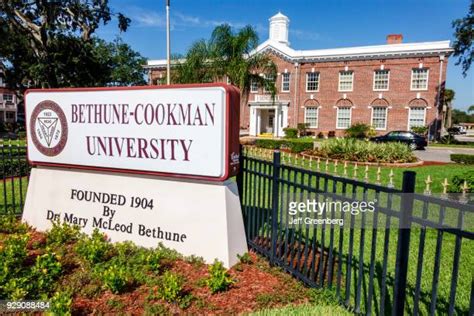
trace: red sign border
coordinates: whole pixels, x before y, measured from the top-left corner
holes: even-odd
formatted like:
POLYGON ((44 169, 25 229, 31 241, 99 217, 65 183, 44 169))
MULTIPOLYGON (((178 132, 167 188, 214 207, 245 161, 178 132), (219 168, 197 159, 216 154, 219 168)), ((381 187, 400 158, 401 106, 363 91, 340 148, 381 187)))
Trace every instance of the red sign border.
MULTIPOLYGON (((208 181, 221 182, 236 174, 240 166, 232 172, 229 169, 231 152, 239 146, 239 136, 237 131, 236 141, 237 145, 231 142, 232 127, 231 114, 232 110, 231 105, 240 115, 240 93, 237 87, 220 83, 212 83, 210 84, 178 84, 158 86, 144 86, 122 87, 99 87, 77 88, 63 88, 41 89, 27 89, 24 94, 24 101, 25 115, 27 112, 27 94, 33 92, 70 92, 93 91, 111 91, 134 90, 145 90, 195 88, 208 88, 219 87, 224 89, 226 95, 225 100, 225 126, 226 124, 224 156, 225 161, 224 174, 220 177, 216 177, 163 172, 149 171, 130 169, 112 168, 59 163, 53 163, 32 161, 29 156, 28 143, 27 144, 27 159, 30 165, 35 166, 58 167, 73 169, 98 171, 113 172, 121 174, 130 174, 159 176, 183 179, 204 180, 208 181)), ((28 136, 29 125, 26 119, 26 131, 28 136)), ((234 124, 236 124, 239 130, 239 116, 234 124)))

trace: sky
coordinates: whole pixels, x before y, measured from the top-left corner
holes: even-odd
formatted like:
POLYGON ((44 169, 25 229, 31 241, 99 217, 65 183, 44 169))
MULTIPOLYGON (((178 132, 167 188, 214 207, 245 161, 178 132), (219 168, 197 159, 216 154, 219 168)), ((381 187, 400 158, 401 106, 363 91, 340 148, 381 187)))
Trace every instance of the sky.
MULTIPOLYGON (((451 23, 455 19, 463 17, 467 14, 471 0, 358 0, 329 0, 323 1, 311 0, 239 0, 235 1, 213 0, 171 0, 171 52, 184 54, 191 44, 200 39, 208 39, 214 27, 226 22, 237 29, 250 24, 257 30, 261 43, 268 38, 268 19, 279 11, 290 18, 289 42, 293 49, 319 49, 384 44, 387 34, 402 33, 404 37, 404 42, 416 42, 446 40, 454 40, 451 23)), ((121 12, 132 20, 130 28, 124 33, 119 33, 116 20, 99 28, 97 35, 107 40, 112 40, 119 36, 135 50, 148 59, 166 59, 166 35, 165 0, 108 0, 114 12, 121 12)), ((455 65, 457 59, 451 56, 449 59, 446 86, 456 92, 454 103, 455 108, 465 109, 474 103, 474 63, 467 77, 463 77, 461 67, 455 65)))

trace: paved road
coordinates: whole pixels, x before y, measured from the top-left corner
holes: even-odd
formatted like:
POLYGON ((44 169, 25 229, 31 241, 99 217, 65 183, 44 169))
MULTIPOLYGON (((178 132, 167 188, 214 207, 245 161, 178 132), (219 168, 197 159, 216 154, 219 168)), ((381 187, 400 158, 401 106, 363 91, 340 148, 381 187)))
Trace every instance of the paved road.
POLYGON ((454 153, 465 154, 470 154, 474 155, 474 149, 454 148, 444 148, 432 147, 428 147, 424 150, 417 150, 414 152, 417 157, 422 160, 427 161, 450 162, 450 155, 454 153))

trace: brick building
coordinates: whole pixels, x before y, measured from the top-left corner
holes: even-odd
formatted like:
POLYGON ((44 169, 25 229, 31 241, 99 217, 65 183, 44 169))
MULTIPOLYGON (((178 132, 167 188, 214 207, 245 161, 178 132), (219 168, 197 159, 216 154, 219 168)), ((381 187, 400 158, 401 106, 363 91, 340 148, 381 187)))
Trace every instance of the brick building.
POLYGON ((11 90, 7 88, 5 82, 5 78, 3 70, 3 67, 0 63, 0 123, 12 123, 16 122, 17 118, 17 108, 18 100, 16 94, 11 90))
MULTIPOLYGON (((263 53, 271 56, 278 68, 276 83, 278 91, 275 101, 263 88, 253 85, 251 91, 248 104, 242 104, 241 113, 241 128, 248 130, 250 135, 270 133, 277 137, 284 135, 283 128, 288 126, 295 127, 299 123, 307 123, 311 132, 315 135, 321 133, 326 134, 332 131, 337 135, 342 135, 347 127, 355 123, 361 122, 372 125, 379 134, 392 130, 408 130, 412 127, 421 125, 428 126, 432 137, 436 129, 440 131, 443 112, 441 100, 445 82, 448 57, 452 52, 449 41, 403 43, 403 38, 401 34, 388 35, 384 45, 312 50, 294 50, 288 41, 289 29, 289 18, 279 13, 269 19, 269 39, 259 45, 254 53, 263 53)), ((166 60, 150 60, 146 67, 149 71, 149 84, 163 84, 166 72, 166 60)))

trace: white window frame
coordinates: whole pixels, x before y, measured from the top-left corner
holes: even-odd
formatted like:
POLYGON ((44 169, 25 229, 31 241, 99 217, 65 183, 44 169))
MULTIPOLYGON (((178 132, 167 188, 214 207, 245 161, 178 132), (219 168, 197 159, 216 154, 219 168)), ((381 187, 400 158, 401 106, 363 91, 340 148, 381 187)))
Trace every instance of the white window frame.
POLYGON ((385 130, 387 129, 388 113, 388 107, 384 106, 371 106, 371 126, 373 126, 375 130, 385 130), (382 128, 378 127, 380 128, 375 127, 374 124, 373 120, 374 118, 374 108, 384 108, 385 110, 385 118, 384 127, 382 128))
POLYGON ((316 125, 308 125, 308 128, 318 128, 319 124, 319 106, 305 106, 304 115, 304 122, 306 125, 307 121, 307 109, 310 108, 315 108, 316 110, 316 125))
POLYGON ((281 88, 280 92, 288 93, 290 92, 290 88, 291 84, 290 85, 291 80, 291 76, 289 72, 287 73, 282 73, 281 76, 281 88), (286 75, 288 78, 288 89, 286 90, 285 91, 284 86, 285 80, 284 79, 286 75))
POLYGON ((339 106, 337 107, 336 120, 336 129, 346 129, 350 127, 352 122, 352 107, 350 106, 339 106), (339 113, 341 108, 349 108, 349 123, 347 127, 342 127, 339 125, 339 121, 340 113, 339 113))
POLYGON ((255 94, 259 92, 259 89, 257 81, 253 79, 251 79, 250 86, 250 93, 251 93, 255 94), (254 90, 253 88, 255 84, 256 89, 254 90))
POLYGON ((339 78, 338 91, 341 92, 352 92, 354 87, 354 71, 350 70, 345 70, 343 71, 339 71, 339 78), (341 75, 344 73, 351 73, 351 88, 349 89, 341 89, 341 75))
MULTIPOLYGON (((265 84, 263 87, 263 93, 268 93, 271 91, 267 91, 265 88, 265 84)), ((270 78, 269 79, 265 73, 264 76, 263 74, 264 79, 269 80, 270 78)), ((273 77, 273 82, 276 83, 275 80, 276 82, 276 77, 273 77)))
POLYGON ((412 112, 413 109, 416 108, 423 109, 423 123, 420 125, 414 125, 417 126, 425 126, 426 124, 426 120, 427 108, 422 106, 412 106, 414 107, 409 107, 407 127, 407 130, 410 131, 413 126, 410 126, 410 120, 412 112))
POLYGON ((306 75, 306 92, 319 92, 320 82, 320 73, 318 72, 307 72, 306 75), (317 88, 314 90, 310 90, 308 89, 309 81, 309 75, 311 74, 315 74, 317 76, 317 80, 315 81, 317 88))
POLYGON ((428 90, 429 82, 429 68, 412 68, 411 74, 410 89, 412 91, 426 91, 428 90), (426 70, 426 88, 414 88, 413 86, 413 82, 414 72, 417 70, 426 70))
POLYGON ((387 69, 382 70, 380 69, 376 69, 378 70, 374 70, 373 79, 373 91, 389 91, 390 81, 390 70, 385 70, 387 69), (376 73, 379 72, 387 72, 387 88, 385 89, 377 89, 376 86, 376 73))
POLYGON ((14 103, 12 102, 14 102, 14 98, 13 94, 5 93, 4 93, 2 97, 3 97, 3 102, 7 103, 8 102, 14 103), (11 99, 12 100, 7 100, 5 97, 5 96, 9 96, 11 99))

